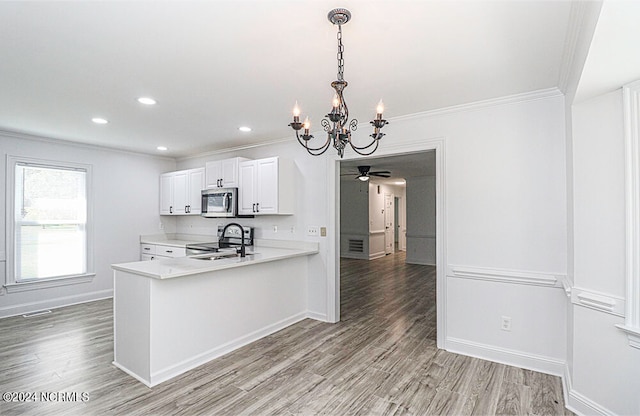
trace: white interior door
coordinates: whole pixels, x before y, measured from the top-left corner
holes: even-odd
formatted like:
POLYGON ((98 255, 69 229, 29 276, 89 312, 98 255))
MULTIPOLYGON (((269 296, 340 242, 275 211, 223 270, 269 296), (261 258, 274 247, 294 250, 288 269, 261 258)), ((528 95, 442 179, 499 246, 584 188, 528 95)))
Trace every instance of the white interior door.
POLYGON ((385 254, 390 254, 394 252, 394 232, 395 234, 394 225, 394 194, 384 194, 384 210, 385 232, 385 254))

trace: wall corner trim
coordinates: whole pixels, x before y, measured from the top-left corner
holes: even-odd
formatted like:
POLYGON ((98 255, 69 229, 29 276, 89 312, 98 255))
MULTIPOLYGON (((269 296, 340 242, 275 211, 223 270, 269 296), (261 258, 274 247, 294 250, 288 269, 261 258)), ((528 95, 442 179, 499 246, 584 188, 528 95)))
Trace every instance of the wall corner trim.
POLYGON ((626 330, 631 345, 637 344, 637 338, 633 332, 640 332, 640 80, 623 86, 623 100, 624 134, 625 146, 624 150, 625 162, 625 280, 626 286, 625 327, 633 329, 632 333, 626 330))

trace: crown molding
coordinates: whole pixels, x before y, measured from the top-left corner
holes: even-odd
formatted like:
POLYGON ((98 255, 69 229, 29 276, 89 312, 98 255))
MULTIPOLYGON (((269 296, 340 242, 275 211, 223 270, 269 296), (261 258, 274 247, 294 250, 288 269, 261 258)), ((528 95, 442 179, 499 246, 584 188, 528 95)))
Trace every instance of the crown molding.
POLYGON ((569 23, 564 43, 562 59, 558 76, 558 88, 572 101, 574 97, 590 47, 602 6, 602 0, 596 1, 572 1, 569 19, 569 23))
POLYGON ((277 139, 264 142, 250 144, 221 149, 208 151, 180 157, 177 157, 175 160, 179 162, 192 159, 211 156, 240 151, 258 148, 268 146, 292 142, 292 137, 288 137, 286 138, 277 139))
POLYGON ((401 121, 422 118, 427 118, 451 114, 477 110, 500 106, 559 97, 565 96, 558 88, 554 87, 529 92, 478 101, 421 112, 400 116, 389 118, 388 121, 401 121))
POLYGON ((174 158, 166 156, 154 155, 146 153, 133 151, 86 143, 82 143, 64 139, 48 137, 14 130, 8 130, 0 128, 0 135, 9 138, 21 140, 26 140, 52 144, 63 145, 83 149, 105 151, 116 153, 125 154, 164 160, 177 160, 174 158))
MULTIPOLYGON (((546 99, 560 97, 565 95, 556 87, 484 100, 431 110, 388 118, 388 122, 393 122, 432 117, 477 110, 493 107, 546 99)), ((292 137, 290 137, 264 142, 210 151, 182 157, 175 159, 178 161, 183 161, 196 158, 205 157, 240 151, 285 143, 292 142, 292 137)), ((359 123, 358 128, 369 126, 368 122, 359 123)))

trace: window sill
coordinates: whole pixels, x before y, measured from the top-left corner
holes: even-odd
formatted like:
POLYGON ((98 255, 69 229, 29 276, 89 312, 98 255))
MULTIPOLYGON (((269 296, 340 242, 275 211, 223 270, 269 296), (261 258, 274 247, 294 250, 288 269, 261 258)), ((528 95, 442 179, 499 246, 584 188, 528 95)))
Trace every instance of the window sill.
POLYGON ((95 273, 89 273, 70 277, 55 278, 16 283, 10 283, 3 285, 6 289, 7 293, 15 293, 33 290, 45 289, 50 288, 68 285, 91 282, 95 276, 95 273))
POLYGON ((620 329, 626 333, 628 337, 630 346, 640 349, 640 329, 638 328, 628 326, 620 324, 615 326, 620 329))

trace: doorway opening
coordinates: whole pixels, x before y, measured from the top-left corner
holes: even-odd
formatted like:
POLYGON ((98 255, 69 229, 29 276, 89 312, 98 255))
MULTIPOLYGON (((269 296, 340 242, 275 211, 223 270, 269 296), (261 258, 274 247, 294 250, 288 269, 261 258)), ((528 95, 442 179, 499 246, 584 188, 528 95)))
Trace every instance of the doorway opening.
MULTIPOLYGON (((436 209, 442 194, 437 176, 437 159, 437 145, 428 150, 412 153, 388 155, 376 158, 341 160, 336 163, 340 177, 335 184, 339 186, 336 216, 336 292, 339 299, 341 265, 347 264, 350 271, 375 267, 376 259, 394 257, 393 261, 385 263, 385 268, 412 265, 429 266, 430 270, 418 271, 417 275, 431 275, 434 288, 437 277, 441 275, 442 267, 438 267, 438 252, 441 241, 436 244, 438 225, 443 223, 441 218, 436 218, 436 212, 444 212, 442 208, 436 209), (352 175, 363 164, 370 166, 372 171, 389 171, 389 178, 371 178, 364 184, 352 175), (352 258, 361 261, 353 263, 352 258)), ((442 321, 439 315, 433 325, 439 327, 442 321)), ((338 307, 335 321, 340 320, 338 307)), ((439 333, 437 345, 441 345, 439 333)), ((387 275, 393 277, 393 271, 387 275)))

